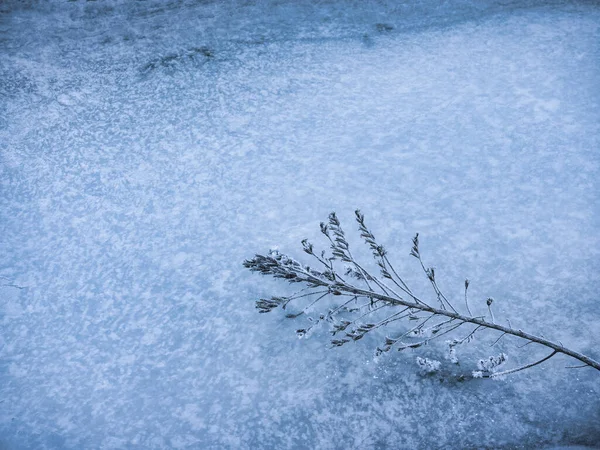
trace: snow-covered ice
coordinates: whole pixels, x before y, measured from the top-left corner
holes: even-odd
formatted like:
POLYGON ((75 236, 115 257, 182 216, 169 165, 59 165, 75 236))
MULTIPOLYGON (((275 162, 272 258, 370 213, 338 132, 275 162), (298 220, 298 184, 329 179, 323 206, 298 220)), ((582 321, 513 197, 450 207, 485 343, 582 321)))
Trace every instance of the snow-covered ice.
MULTIPOLYGON (((6 0, 0 8, 0 448, 235 448, 413 448, 532 448, 600 444, 600 377, 590 369, 564 369, 571 362, 560 358, 503 380, 454 383, 436 375, 420 376, 416 356, 447 362, 444 346, 373 360, 377 338, 331 350, 326 329, 298 341, 294 332, 298 325, 277 311, 259 315, 254 308, 256 298, 289 292, 289 286, 247 272, 241 261, 277 245, 280 251, 302 257, 300 241, 308 237, 318 245, 319 222, 335 209, 347 231, 354 231, 353 210, 359 207, 401 271, 416 285, 422 277, 409 254, 413 233, 420 232, 422 253, 447 295, 461 298, 464 278, 469 277, 472 302, 483 311, 486 297, 494 297, 495 316, 599 358, 600 214, 600 7, 593 1, 350 1, 334 0, 25 2, 6 0)), ((477 359, 500 353, 475 342, 459 356, 466 372, 475 369, 477 359)), ((510 364, 527 361, 506 343, 510 364)))

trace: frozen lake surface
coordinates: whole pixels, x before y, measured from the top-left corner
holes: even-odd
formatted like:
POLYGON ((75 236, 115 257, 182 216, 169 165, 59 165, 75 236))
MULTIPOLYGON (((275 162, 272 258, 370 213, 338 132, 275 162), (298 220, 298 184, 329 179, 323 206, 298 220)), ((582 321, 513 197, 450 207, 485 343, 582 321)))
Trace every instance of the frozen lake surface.
MULTIPOLYGON (((423 254, 447 295, 461 299, 464 278, 470 278, 473 307, 483 311, 486 297, 495 297, 496 317, 600 359, 600 218, 600 7, 593 1, 279 1, 9 2, 0 3, 0 400, 0 449, 48 448, 359 449, 533 448, 600 444, 600 376, 590 369, 565 369, 572 361, 560 357, 504 380, 455 383, 449 378, 420 376, 412 353, 397 353, 376 361, 372 353, 384 334, 332 351, 325 328, 300 341, 293 332, 303 322, 286 320, 280 310, 260 316, 253 307, 256 298, 289 291, 289 286, 247 272, 241 261, 271 247, 301 257, 300 240, 307 237, 318 243, 319 222, 336 210, 347 231, 354 231, 353 210, 361 207, 377 237, 385 243, 398 269, 419 287, 419 268, 408 256, 414 232, 420 232, 423 254)), ((525 354, 508 341, 501 343, 514 365, 540 354, 538 349, 525 354)), ((464 369, 491 349, 477 340, 465 350, 464 369)), ((431 347, 423 354, 434 357, 444 349, 431 347)))

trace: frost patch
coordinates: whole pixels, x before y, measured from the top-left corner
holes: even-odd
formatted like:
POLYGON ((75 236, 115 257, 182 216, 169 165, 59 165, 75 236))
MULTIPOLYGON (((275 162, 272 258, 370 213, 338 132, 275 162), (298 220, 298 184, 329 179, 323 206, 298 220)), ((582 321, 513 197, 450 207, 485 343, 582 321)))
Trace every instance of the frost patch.
POLYGON ((416 361, 422 375, 427 375, 435 373, 439 371, 441 366, 441 362, 436 360, 432 360, 427 358, 416 357, 416 361))

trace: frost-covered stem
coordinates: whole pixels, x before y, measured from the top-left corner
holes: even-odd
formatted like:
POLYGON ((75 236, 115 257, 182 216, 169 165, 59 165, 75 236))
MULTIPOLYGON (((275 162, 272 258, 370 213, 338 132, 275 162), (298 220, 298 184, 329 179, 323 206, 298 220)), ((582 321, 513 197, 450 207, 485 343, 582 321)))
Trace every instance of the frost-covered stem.
POLYGON ((427 269, 424 265, 420 256, 418 258, 422 269, 427 276, 432 286, 443 309, 445 309, 444 300, 448 306, 455 312, 457 312, 456 310, 448 300, 443 294, 437 285, 434 277, 434 273, 435 273, 433 268, 427 269))
MULTIPOLYGON (((427 304, 422 300, 412 293, 408 287, 404 288, 403 286, 397 285, 399 284, 392 279, 393 282, 398 286, 412 299, 417 303, 425 305, 427 304)), ((392 293, 398 297, 402 297, 396 293, 392 290, 392 293)), ((389 267, 393 270, 391 266, 389 267)), ((387 258, 384 259, 387 261, 387 258)))
MULTIPOLYGON (((383 304, 370 310, 357 317, 348 324, 358 324, 360 320, 374 312, 383 308, 387 306, 388 305, 383 304)), ((376 324, 375 323, 375 327, 382 326, 384 321, 382 321, 376 324)), ((362 308, 364 305, 360 307, 362 308)))
MULTIPOLYGON (((309 272, 299 264, 295 263, 285 266, 286 274, 282 276, 278 271, 277 276, 298 282, 306 282, 314 287, 323 286, 333 293, 348 293, 360 297, 370 298, 375 301, 381 301, 391 306, 403 306, 435 315, 447 317, 465 323, 470 323, 484 328, 497 330, 504 333, 518 337, 532 343, 536 343, 576 359, 600 371, 600 363, 578 352, 569 349, 558 343, 553 342, 541 337, 516 329, 487 321, 483 318, 466 316, 456 312, 432 307, 424 304, 409 301, 402 298, 398 298, 376 292, 370 289, 363 289, 341 281, 328 281, 309 272)), ((254 260, 244 262, 247 267, 265 274, 273 273, 271 268, 266 266, 262 267, 258 260, 267 258, 258 255, 254 260)), ((272 264, 273 260, 268 262, 272 264)))
POLYGON ((492 299, 491 298, 487 300, 487 304, 489 313, 493 324, 494 322, 495 324, 495 320, 493 312, 491 308, 492 303, 492 299))
MULTIPOLYGON (((382 245, 378 244, 372 232, 367 227, 364 221, 364 216, 359 209, 355 211, 356 220, 359 225, 359 231, 361 232, 361 236, 370 247, 384 277, 390 279, 398 288, 409 296, 418 303, 421 302, 412 292, 408 286, 398 274, 387 257, 387 253, 385 249, 382 245), (388 268, 392 271, 392 274, 389 273, 388 268), (395 276, 398 280, 397 282, 394 276, 395 276)), ((379 282, 380 287, 384 286, 389 291, 399 298, 400 296, 393 289, 389 287, 383 282, 379 282)))
POLYGON ((358 300, 358 297, 356 295, 349 299, 349 300, 339 305, 332 310, 331 309, 328 313, 329 316, 332 316, 345 307, 352 302, 358 300))
POLYGON ((506 334, 507 333, 503 333, 489 346, 491 347, 493 346, 501 340, 506 334))
POLYGON ((388 324, 398 320, 403 320, 401 319, 405 318, 411 314, 410 310, 411 309, 407 307, 387 317, 376 324, 377 327, 388 325, 388 324), (405 314, 407 310, 409 313, 405 314))
POLYGON ((299 313, 298 314, 294 314, 291 316, 297 317, 301 315, 306 313, 310 308, 323 298, 329 294, 328 290, 324 293, 323 293, 318 297, 314 300, 299 313))
MULTIPOLYGON (((362 275, 365 282, 369 290, 372 290, 368 280, 369 276, 367 272, 354 260, 349 249, 349 246, 346 242, 346 248, 338 250, 345 254, 342 259, 353 264, 356 268, 358 272, 362 275)), ((333 240, 329 233, 326 231, 322 231, 329 240, 334 251, 339 248, 339 243, 333 240)), ((330 266, 333 273, 335 274, 333 267, 332 262, 330 262, 330 266)), ((339 233, 343 235, 343 231, 338 227, 339 233)), ((330 225, 331 223, 331 216, 335 217, 334 212, 330 217, 330 225)), ((327 228, 324 229, 327 230, 327 228)))
POLYGON ((398 296, 398 294, 388 287, 383 283, 376 277, 370 274, 359 264, 355 261, 352 255, 348 249, 348 254, 356 268, 362 273, 365 278, 365 282, 367 282, 367 278, 371 279, 382 291, 388 295, 389 295, 390 290, 394 295, 398 296))
MULTIPOLYGON (((253 259, 244 261, 244 266, 253 271, 283 279, 291 283, 303 283, 314 292, 303 294, 304 289, 289 297, 274 297, 258 300, 255 305, 261 314, 278 307, 285 309, 289 301, 314 295, 319 296, 298 314, 288 314, 287 317, 298 317, 327 295, 352 297, 320 317, 329 321, 348 304, 361 298, 368 299, 369 303, 358 307, 359 316, 352 321, 342 320, 340 324, 334 324, 334 334, 346 330, 349 325, 357 325, 345 334, 348 339, 331 340, 332 346, 340 346, 349 341, 361 339, 366 333, 401 319, 417 320, 418 324, 396 339, 387 338, 384 349, 376 349, 379 353, 390 349, 396 342, 400 342, 401 348, 416 348, 449 333, 466 324, 474 324, 474 329, 463 338, 452 341, 451 347, 469 340, 480 329, 498 330, 501 334, 492 345, 508 334, 526 341, 524 346, 535 343, 551 349, 553 353, 537 361, 518 368, 484 375, 488 377, 495 377, 520 371, 542 363, 559 353, 572 357, 587 366, 600 370, 600 362, 553 341, 513 328, 510 322, 505 326, 496 323, 492 310, 493 298, 487 298, 487 304, 490 321, 482 316, 473 316, 469 307, 467 293, 469 281, 465 280, 465 300, 466 314, 459 313, 441 292, 436 282, 434 269, 425 267, 420 255, 418 233, 413 239, 413 247, 410 254, 418 259, 437 296, 439 307, 432 307, 415 296, 389 263, 384 247, 377 243, 374 236, 364 223, 364 216, 357 210, 356 215, 361 235, 373 252, 373 256, 379 267, 383 278, 391 279, 407 297, 400 295, 376 277, 372 275, 354 259, 339 221, 334 212, 329 215, 329 224, 321 223, 321 230, 331 242, 332 258, 326 258, 323 251, 320 257, 314 254, 313 247, 306 239, 302 241, 305 252, 315 257, 324 267, 324 271, 314 270, 287 256, 273 251, 270 256, 256 255, 253 259), (349 273, 365 283, 367 287, 358 287, 347 281, 338 274, 332 262, 336 259, 352 264, 355 269, 349 269, 349 273), (401 309, 376 323, 358 323, 359 320, 387 306, 401 309), (431 331, 432 336, 426 337, 420 342, 405 345, 399 340, 418 330, 431 331), (436 317, 443 320, 431 327, 422 329, 428 321, 436 317), (368 307, 368 311, 363 314, 363 307, 368 307)), ((494 367, 505 361, 505 355, 495 363, 494 367)), ((305 333, 306 329, 297 331, 305 333)))
POLYGON ((403 347, 401 347, 401 349, 406 348, 416 348, 421 346, 427 344, 433 340, 438 338, 455 330, 461 326, 464 325, 464 321, 455 325, 452 325, 442 332, 437 334, 434 336, 412 344, 408 344, 403 347))
POLYGON ((466 308, 469 315, 469 316, 473 316, 469 307, 468 300, 468 288, 470 283, 468 279, 465 279, 465 296, 464 294, 465 304, 466 308))
POLYGON ((411 290, 410 289, 400 276, 399 276, 387 257, 388 256, 384 256, 383 258, 388 266, 392 271, 393 274, 397 277, 400 282, 402 286, 398 285, 398 283, 393 280, 396 285, 397 285, 413 298, 418 301, 418 299, 413 295, 411 290))
POLYGON ((311 255, 315 257, 322 265, 328 268, 333 273, 334 277, 338 278, 340 281, 345 282, 344 278, 341 277, 334 269, 332 261, 325 261, 315 254, 311 252, 311 255))
POLYGON ((364 296, 368 295, 393 305, 402 305, 433 314, 441 315, 467 323, 478 325, 484 328, 493 329, 539 344, 576 359, 600 371, 600 363, 578 352, 569 349, 558 343, 553 342, 541 337, 529 333, 486 321, 486 320, 479 318, 465 316, 448 310, 435 308, 428 306, 397 299, 380 294, 369 292, 349 285, 345 285, 337 289, 346 290, 357 295, 364 296))
POLYGON ((459 340, 458 343, 461 344, 471 339, 474 335, 481 327, 482 326, 477 326, 466 336, 462 339, 459 340))
POLYGON ((532 363, 527 364, 523 366, 516 368, 500 372, 495 372, 489 375, 485 375, 484 378, 494 378, 514 373, 533 367, 546 361, 551 358, 559 352, 555 349, 551 354, 539 360, 532 363))
POLYGON ((431 319, 435 317, 435 315, 430 315, 417 325, 413 327, 407 331, 397 338, 395 339, 399 340, 408 336, 416 331, 421 330, 425 323, 426 323, 431 319))

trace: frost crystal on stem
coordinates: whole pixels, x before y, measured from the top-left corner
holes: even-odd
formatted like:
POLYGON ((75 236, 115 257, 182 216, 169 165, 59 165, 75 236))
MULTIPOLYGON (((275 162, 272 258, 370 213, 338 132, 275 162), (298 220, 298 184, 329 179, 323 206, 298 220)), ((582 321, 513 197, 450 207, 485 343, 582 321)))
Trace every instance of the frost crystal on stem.
POLYGON ((441 366, 441 362, 436 360, 432 360, 427 358, 416 357, 416 362, 420 369, 422 374, 431 374, 435 373, 439 371, 441 366))
MULTIPOLYGON (((470 375, 474 378, 494 378, 531 368, 546 361, 560 353, 576 359, 583 364, 577 367, 591 367, 600 371, 600 363, 591 358, 557 343, 512 327, 499 324, 492 311, 493 298, 486 299, 487 314, 478 316, 472 314, 467 293, 471 281, 464 280, 464 312, 441 291, 434 268, 425 266, 419 247, 419 233, 413 239, 410 255, 418 260, 420 268, 433 291, 433 304, 418 297, 393 267, 384 248, 366 225, 364 215, 357 209, 355 216, 361 237, 369 247, 378 270, 378 275, 367 270, 365 265, 354 258, 340 221, 335 213, 330 214, 327 221, 320 224, 321 232, 329 242, 330 255, 325 250, 315 253, 315 247, 306 238, 302 242, 303 251, 316 260, 318 271, 274 249, 266 256, 258 254, 243 263, 249 270, 303 285, 303 289, 287 297, 274 296, 256 301, 256 307, 260 313, 267 313, 279 307, 286 309, 290 303, 309 301, 308 305, 293 313, 287 313, 286 318, 296 318, 305 314, 327 297, 339 300, 326 311, 322 311, 317 320, 310 318, 311 326, 297 330, 298 337, 306 336, 315 325, 325 322, 330 323, 332 338, 331 347, 340 347, 352 341, 357 341, 381 328, 394 328, 376 351, 377 356, 396 348, 396 350, 417 349, 447 335, 454 335, 453 339, 445 341, 448 346, 448 358, 452 364, 459 364, 456 347, 469 343, 481 332, 497 333, 493 345, 506 335, 552 350, 550 354, 533 362, 501 372, 497 369, 507 361, 505 353, 479 360, 477 367, 470 375), (403 325, 399 330, 393 326, 403 325)), ((417 363, 425 373, 432 373, 440 369, 441 362, 419 357, 417 363)))

